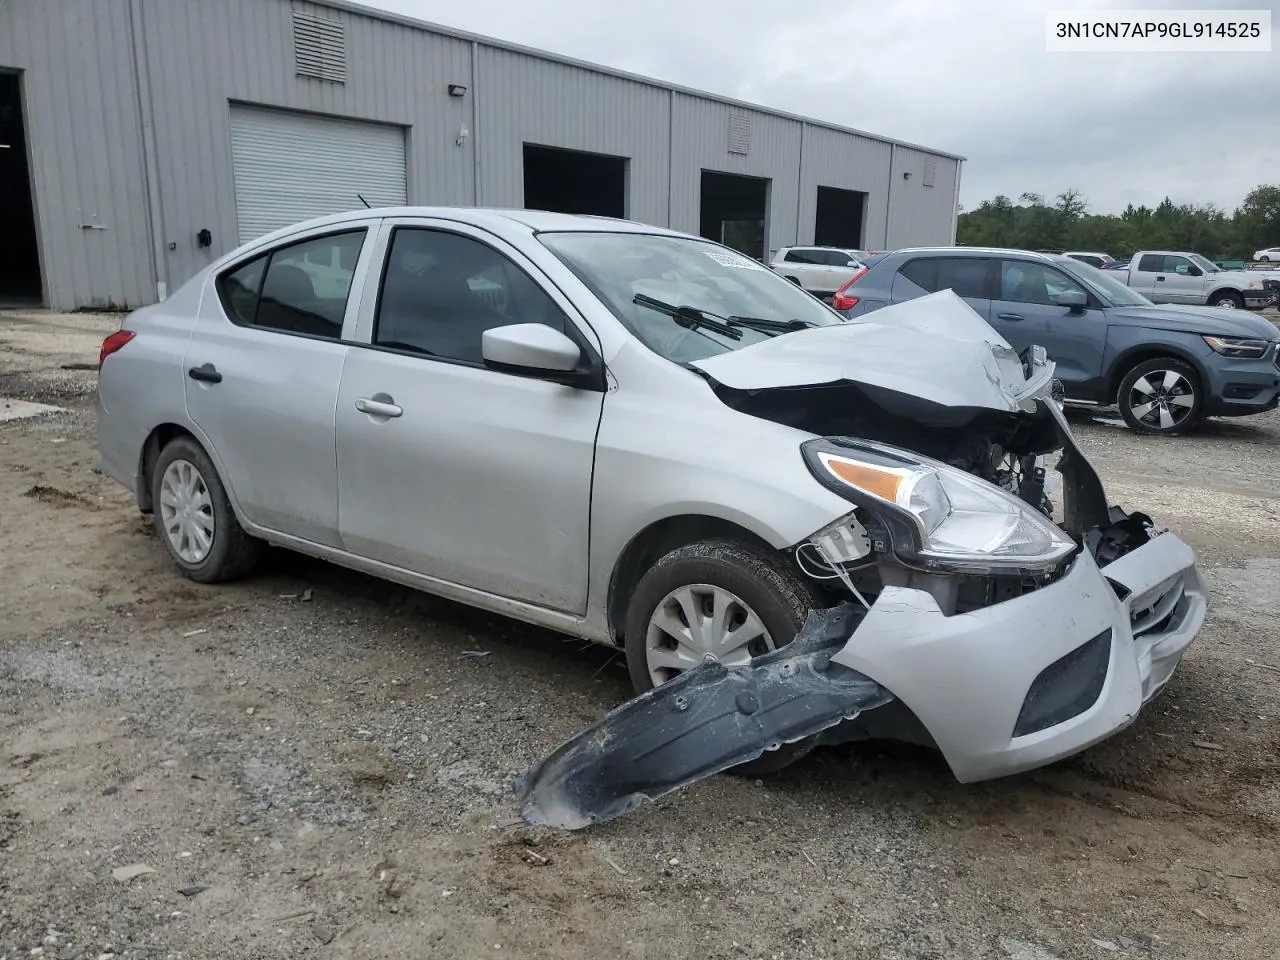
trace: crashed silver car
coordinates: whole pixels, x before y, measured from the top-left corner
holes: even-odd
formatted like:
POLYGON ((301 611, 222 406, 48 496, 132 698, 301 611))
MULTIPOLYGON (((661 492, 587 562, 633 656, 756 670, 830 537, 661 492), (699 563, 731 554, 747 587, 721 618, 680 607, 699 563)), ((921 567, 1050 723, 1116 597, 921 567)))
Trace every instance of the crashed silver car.
POLYGON ((950 291, 917 298, 851 323, 754 260, 706 240, 631 222, 523 211, 393 208, 325 217, 268 234, 217 260, 160 304, 135 311, 104 344, 97 397, 102 468, 134 491, 180 571, 204 583, 247 575, 265 543, 292 548, 388 579, 625 650, 637 696, 555 750, 517 785, 526 821, 579 828, 719 770, 776 770, 821 743, 889 736, 936 746, 960 782, 1011 774, 1069 756, 1124 728, 1164 686, 1204 620, 1207 599, 1190 548, 1144 515, 1111 505, 1060 411, 1051 362, 1038 349, 1019 354, 950 291))

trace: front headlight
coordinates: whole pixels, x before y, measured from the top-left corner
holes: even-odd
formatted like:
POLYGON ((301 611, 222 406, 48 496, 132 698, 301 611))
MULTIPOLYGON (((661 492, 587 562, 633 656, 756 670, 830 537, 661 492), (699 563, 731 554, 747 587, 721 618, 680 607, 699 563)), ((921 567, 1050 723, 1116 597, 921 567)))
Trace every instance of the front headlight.
POLYGON ((1202 338, 1210 348, 1220 355, 1234 358, 1251 359, 1258 359, 1264 357, 1270 347, 1270 342, 1265 340, 1246 338, 1214 336, 1205 335, 1202 338))
POLYGON ((864 508, 882 521, 894 552, 906 565, 926 569, 945 569, 968 573, 1036 575, 1051 572, 1076 549, 1076 544, 1045 516, 1003 489, 961 470, 884 445, 860 441, 823 439, 808 442, 802 446, 809 469, 823 485, 864 508))

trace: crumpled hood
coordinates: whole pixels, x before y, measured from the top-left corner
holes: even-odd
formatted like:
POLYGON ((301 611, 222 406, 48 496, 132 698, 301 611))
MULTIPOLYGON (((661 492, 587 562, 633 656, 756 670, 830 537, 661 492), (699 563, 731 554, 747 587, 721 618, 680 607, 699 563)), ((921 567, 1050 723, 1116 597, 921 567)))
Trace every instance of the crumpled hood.
POLYGON ((1280 338, 1280 331, 1266 319, 1244 310, 1231 310, 1214 307, 1173 305, 1153 305, 1149 306, 1126 306, 1112 309, 1109 313, 1111 319, 1124 318, 1151 328, 1204 335, 1246 337, 1270 340, 1280 338))
POLYGON ((1021 360, 1007 341, 950 289, 878 309, 868 318, 799 331, 691 363, 719 385, 740 391, 818 385, 847 381, 888 389, 950 407, 978 407, 1010 412, 1034 409, 1034 397, 1049 395, 1054 364, 1037 367, 1030 381, 1025 376, 1021 360))

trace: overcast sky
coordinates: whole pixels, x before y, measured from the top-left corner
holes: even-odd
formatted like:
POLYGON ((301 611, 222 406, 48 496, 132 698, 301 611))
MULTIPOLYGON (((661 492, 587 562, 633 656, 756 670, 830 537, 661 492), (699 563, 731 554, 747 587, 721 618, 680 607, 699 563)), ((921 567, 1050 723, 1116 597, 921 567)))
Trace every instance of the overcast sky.
POLYGON ((1198 0, 1194 3, 1138 0, 808 0, 804 4, 754 0, 362 0, 398 13, 965 155, 961 197, 965 210, 1001 192, 1013 197, 1027 190, 1051 196, 1073 186, 1084 193, 1091 212, 1119 212, 1128 202, 1155 204, 1167 194, 1179 202, 1213 202, 1231 211, 1253 186, 1280 182, 1280 44, 1270 53, 1050 53, 1045 50, 1045 12, 1064 9, 1270 9, 1274 28, 1280 31, 1280 0, 1198 0))

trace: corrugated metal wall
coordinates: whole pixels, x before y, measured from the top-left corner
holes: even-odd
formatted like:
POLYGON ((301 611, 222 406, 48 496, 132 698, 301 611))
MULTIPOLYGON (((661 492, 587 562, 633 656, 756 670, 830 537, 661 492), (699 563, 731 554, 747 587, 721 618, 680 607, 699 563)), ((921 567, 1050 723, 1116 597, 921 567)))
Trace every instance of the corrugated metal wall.
POLYGON ((257 0, 142 0, 158 146, 167 267, 171 287, 238 243, 230 142, 230 100, 402 125, 409 128, 409 202, 425 204, 471 204, 474 200, 471 148, 454 146, 462 124, 473 125, 469 98, 450 98, 447 89, 450 82, 472 87, 470 43, 305 2, 296 8, 342 21, 346 31, 347 76, 344 84, 296 76, 293 52, 292 3, 257 0), (195 236, 205 226, 215 235, 212 247, 200 249, 195 236))
POLYGON ((501 49, 480 46, 477 91, 479 170, 479 203, 486 206, 523 207, 523 143, 528 143, 628 157, 628 217, 644 222, 666 224, 669 175, 669 94, 665 90, 501 49))
MULTIPOLYGON (((801 176, 800 243, 813 243, 815 227, 817 187, 822 186, 867 192, 863 238, 864 247, 879 249, 884 242, 890 183, 890 167, 892 148, 890 144, 821 127, 805 125, 801 176)), ((951 242, 949 233, 923 242, 951 242)))
POLYGON ((953 228, 957 199, 955 192, 956 172, 958 161, 902 146, 895 146, 893 172, 890 178, 888 229, 885 244, 888 249, 905 246, 949 244, 954 241, 953 228), (931 161, 937 165, 934 186, 926 186, 927 165, 931 161), (903 176, 906 172, 911 174, 909 180, 903 176))
POLYGON ((758 111, 751 111, 677 92, 672 94, 673 112, 671 151, 672 180, 670 202, 670 227, 698 234, 702 169, 770 179, 769 208, 766 220, 766 253, 780 246, 797 243, 801 122, 758 111), (750 134, 746 155, 729 152, 730 115, 750 117, 750 134))
POLYGON ((951 243, 956 160, 936 158, 936 187, 922 186, 927 153, 570 64, 304 0, 65 0, 0 4, 0 66, 24 70, 29 138, 38 160, 33 166, 47 300, 51 306, 134 305, 155 301, 157 280, 174 287, 238 241, 230 140, 230 103, 237 102, 401 125, 408 131, 408 193, 410 204, 523 205, 522 144, 531 143, 628 157, 628 216, 697 233, 703 168, 770 179, 767 250, 813 239, 817 185, 867 191, 866 244, 951 243), (342 22, 345 39, 345 83, 297 76, 292 19, 295 9, 342 22), (195 238, 203 227, 213 232, 213 246, 200 249, 195 238), (743 153, 744 123, 729 129, 734 116, 751 120, 743 153), (448 96, 449 83, 468 87, 464 97, 448 96))
POLYGON ((128 0, 35 3, 6 0, 0 4, 0 67, 21 69, 26 129, 32 157, 31 167, 46 301, 61 307, 115 307, 145 303, 155 300, 142 151, 137 133, 139 126, 128 0))

